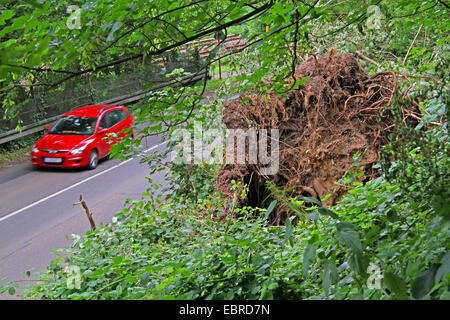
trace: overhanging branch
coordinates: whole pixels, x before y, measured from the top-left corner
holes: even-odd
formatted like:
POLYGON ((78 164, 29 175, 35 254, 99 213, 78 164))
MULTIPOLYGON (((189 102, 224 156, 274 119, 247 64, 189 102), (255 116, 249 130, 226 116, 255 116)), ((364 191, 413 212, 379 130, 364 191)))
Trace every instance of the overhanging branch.
POLYGON ((133 60, 146 56, 155 56, 166 52, 207 35, 227 28, 233 25, 238 24, 268 9, 273 6, 274 2, 271 0, 270 1, 256 9, 238 18, 200 32, 192 36, 159 49, 145 53, 141 53, 115 60, 95 67, 77 71, 47 70, 49 71, 69 73, 69 75, 58 81, 49 85, 47 84, 42 84, 42 86, 55 87, 75 77, 92 72, 95 72, 104 69, 133 60))

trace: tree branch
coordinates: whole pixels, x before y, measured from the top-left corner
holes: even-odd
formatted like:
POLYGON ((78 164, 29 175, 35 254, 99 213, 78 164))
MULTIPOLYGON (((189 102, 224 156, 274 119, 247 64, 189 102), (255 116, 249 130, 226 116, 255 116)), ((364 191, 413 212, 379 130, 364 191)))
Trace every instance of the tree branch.
MULTIPOLYGON (((274 2, 271 0, 257 9, 256 9, 238 18, 215 27, 213 27, 198 33, 181 41, 176 42, 172 44, 157 50, 151 51, 145 54, 147 56, 153 56, 158 55, 171 50, 209 34, 225 29, 231 26, 245 21, 253 16, 258 14, 263 11, 264 11, 273 6, 274 2)), ((127 57, 112 61, 108 63, 95 67, 83 70, 73 72, 68 76, 50 85, 49 87, 55 87, 66 81, 71 79, 77 76, 96 71, 104 69, 112 66, 130 61, 136 59, 140 58, 145 55, 142 53, 140 53, 135 55, 127 57)))
POLYGON ((116 43, 122 38, 145 26, 147 24, 155 20, 156 19, 161 17, 169 13, 170 13, 196 5, 203 2, 207 1, 209 0, 201 0, 183 6, 172 9, 158 15, 157 15, 133 28, 127 31, 118 37, 113 41, 107 47, 103 49, 105 51, 111 47, 116 43))
POLYGON ((417 32, 412 42, 409 47, 407 52, 402 62, 403 66, 405 64, 411 49, 412 49, 413 46, 423 26, 423 24, 421 24, 418 31, 417 32))
POLYGON ((443 5, 448 9, 450 8, 448 4, 444 1, 442 0, 438 0, 439 3, 443 5))

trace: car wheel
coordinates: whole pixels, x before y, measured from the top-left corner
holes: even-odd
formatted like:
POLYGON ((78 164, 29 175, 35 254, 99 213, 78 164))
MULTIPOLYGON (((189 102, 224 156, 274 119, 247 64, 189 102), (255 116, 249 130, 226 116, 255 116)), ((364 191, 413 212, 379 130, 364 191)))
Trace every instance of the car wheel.
POLYGON ((94 149, 93 149, 90 154, 89 158, 89 162, 87 168, 91 170, 95 169, 97 167, 99 159, 98 156, 98 152, 94 149))

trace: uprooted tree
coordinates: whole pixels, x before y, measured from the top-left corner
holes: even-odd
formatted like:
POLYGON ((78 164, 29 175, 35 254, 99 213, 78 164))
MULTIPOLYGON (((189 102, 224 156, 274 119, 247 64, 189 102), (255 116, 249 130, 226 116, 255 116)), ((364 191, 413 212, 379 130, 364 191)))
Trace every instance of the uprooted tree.
MULTIPOLYGON (((279 128, 279 172, 272 176, 267 176, 261 173, 262 164, 227 164, 221 168, 216 180, 216 187, 225 195, 232 198, 232 180, 249 185, 249 196, 240 204, 262 207, 267 207, 271 200, 266 185, 267 180, 272 181, 277 187, 290 190, 291 195, 301 195, 321 199, 331 193, 325 204, 334 205, 346 191, 344 186, 339 186, 335 183, 345 175, 354 162, 353 157, 358 151, 361 155, 359 170, 365 172, 360 181, 366 181, 377 175, 373 166, 378 159, 378 148, 389 141, 389 135, 395 125, 395 119, 390 108, 396 94, 406 97, 409 87, 401 93, 397 93, 399 79, 410 80, 404 75, 393 71, 381 72, 369 77, 359 65, 354 54, 337 54, 332 50, 327 54, 318 58, 314 55, 296 69, 295 79, 308 79, 305 83, 281 96, 274 91, 249 93, 239 99, 225 103, 223 120, 228 129, 247 129, 254 127, 261 129, 279 128)), ((401 107, 403 123, 410 126, 416 126, 420 117, 418 108, 412 102, 401 107)), ((285 220, 281 206, 272 219, 275 223, 285 220)), ((291 86, 293 80, 289 78, 286 87, 291 86)))

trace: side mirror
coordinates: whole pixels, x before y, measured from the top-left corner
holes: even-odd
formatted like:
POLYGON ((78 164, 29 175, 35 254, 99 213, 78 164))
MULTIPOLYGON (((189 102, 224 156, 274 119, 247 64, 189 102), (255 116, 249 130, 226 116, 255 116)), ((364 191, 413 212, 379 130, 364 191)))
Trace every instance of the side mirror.
POLYGON ((108 133, 108 129, 104 128, 100 129, 99 128, 98 134, 104 134, 108 133))

